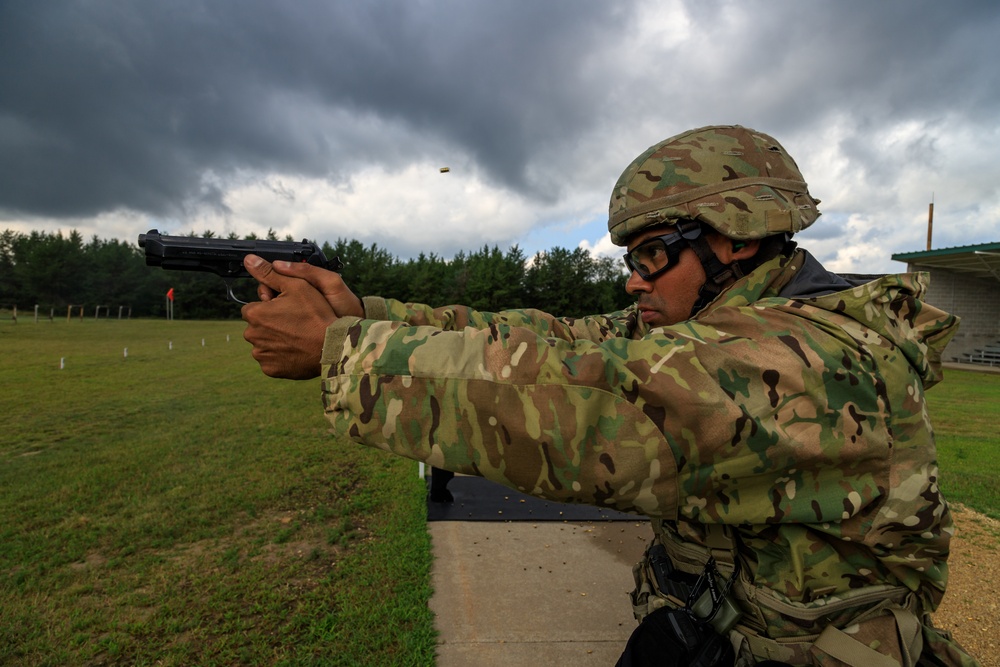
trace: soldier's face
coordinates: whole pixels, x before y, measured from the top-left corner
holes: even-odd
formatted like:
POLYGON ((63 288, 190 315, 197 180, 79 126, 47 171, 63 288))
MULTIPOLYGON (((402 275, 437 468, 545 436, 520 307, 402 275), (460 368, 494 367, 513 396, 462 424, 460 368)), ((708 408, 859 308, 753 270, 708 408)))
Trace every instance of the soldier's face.
MULTIPOLYGON (((681 251, 672 267, 648 280, 641 277, 638 272, 632 271, 625 290, 630 294, 636 296, 641 318, 649 327, 669 326, 688 319, 697 300, 699 291, 706 280, 706 275, 694 251, 689 247, 681 251)), ((632 251, 645 241, 664 234, 664 228, 653 228, 630 239, 627 250, 632 251)), ((729 240, 711 233, 706 239, 717 255, 730 244, 729 240)))

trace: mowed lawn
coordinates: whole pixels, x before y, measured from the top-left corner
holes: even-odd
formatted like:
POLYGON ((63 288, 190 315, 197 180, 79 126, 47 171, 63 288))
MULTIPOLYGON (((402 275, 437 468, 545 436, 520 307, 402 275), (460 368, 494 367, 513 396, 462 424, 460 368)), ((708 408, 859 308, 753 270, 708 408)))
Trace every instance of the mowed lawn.
MULTIPOLYGON (((326 431, 317 382, 292 383, 265 378, 251 358, 239 322, 76 320, 0 322, 0 589, 0 665, 432 665, 435 639, 428 609, 430 553, 425 523, 424 490, 414 463, 334 440, 326 431)), ((928 395, 938 440, 942 486, 949 499, 1000 519, 996 479, 1000 479, 1000 376, 951 370, 928 395)))
POLYGON ((296 383, 265 378, 250 356, 241 321, 213 322, 86 320, 0 321, 0 665, 432 665, 435 637, 428 607, 430 555, 425 523, 424 490, 414 463, 333 439, 323 418, 318 381, 296 383))
POLYGON ((935 430, 941 474, 941 487, 949 501, 962 503, 995 519, 1000 519, 1000 373, 946 369, 944 381, 927 392, 930 416, 935 430))

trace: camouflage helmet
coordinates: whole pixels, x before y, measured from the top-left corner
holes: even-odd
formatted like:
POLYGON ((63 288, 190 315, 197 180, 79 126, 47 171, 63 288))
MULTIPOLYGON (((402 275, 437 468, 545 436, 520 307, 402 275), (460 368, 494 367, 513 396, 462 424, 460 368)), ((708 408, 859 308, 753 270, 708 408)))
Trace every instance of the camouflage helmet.
POLYGON ((766 134, 739 126, 710 126, 682 133, 651 147, 632 162, 620 177, 611 196, 608 224, 612 242, 625 246, 628 238, 647 227, 673 224, 682 219, 693 219, 706 223, 724 236, 735 239, 757 239, 782 232, 795 233, 811 225, 820 214, 796 163, 778 142, 766 134))

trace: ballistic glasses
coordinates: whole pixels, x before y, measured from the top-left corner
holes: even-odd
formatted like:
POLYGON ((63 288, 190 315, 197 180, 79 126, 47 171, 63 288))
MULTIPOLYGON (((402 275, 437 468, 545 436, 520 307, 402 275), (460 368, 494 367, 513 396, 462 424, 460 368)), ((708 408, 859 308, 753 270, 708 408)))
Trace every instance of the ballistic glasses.
POLYGON ((629 269, 639 274, 642 279, 648 281, 662 274, 675 265, 681 252, 689 246, 689 242, 680 233, 673 232, 649 238, 624 255, 624 261, 629 269))

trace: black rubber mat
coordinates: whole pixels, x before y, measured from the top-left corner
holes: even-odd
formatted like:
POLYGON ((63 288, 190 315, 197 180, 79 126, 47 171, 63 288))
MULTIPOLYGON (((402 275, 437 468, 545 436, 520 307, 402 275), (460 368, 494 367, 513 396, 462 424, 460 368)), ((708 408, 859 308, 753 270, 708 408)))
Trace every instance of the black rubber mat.
POLYGON ((569 504, 548 501, 523 494, 480 477, 470 476, 457 476, 448 483, 448 489, 454 498, 452 503, 427 502, 427 521, 644 521, 645 517, 587 505, 569 504))

